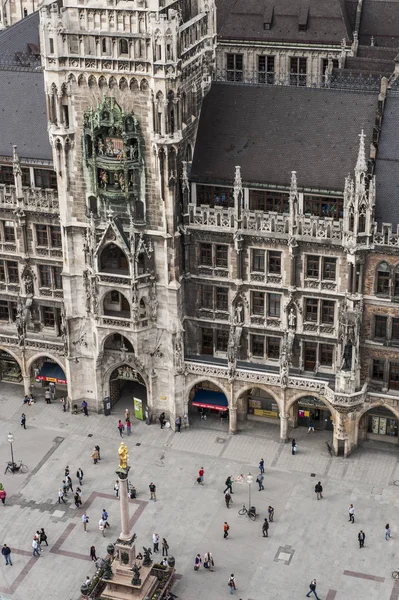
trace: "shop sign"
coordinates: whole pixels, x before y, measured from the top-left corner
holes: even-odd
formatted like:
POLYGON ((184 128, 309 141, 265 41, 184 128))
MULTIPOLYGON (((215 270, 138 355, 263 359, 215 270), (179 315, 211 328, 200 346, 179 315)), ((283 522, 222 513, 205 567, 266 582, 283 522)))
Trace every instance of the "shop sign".
POLYGON ((270 411, 268 410, 254 409, 254 415, 263 417, 274 418, 278 418, 278 412, 270 411))

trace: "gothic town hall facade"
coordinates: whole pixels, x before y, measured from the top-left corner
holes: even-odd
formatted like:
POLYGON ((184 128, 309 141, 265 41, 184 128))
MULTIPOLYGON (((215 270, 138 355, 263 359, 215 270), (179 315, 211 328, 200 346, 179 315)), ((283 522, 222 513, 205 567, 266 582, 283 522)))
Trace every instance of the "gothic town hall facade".
POLYGON ((21 396, 54 382, 72 410, 84 401, 97 413, 129 397, 136 418, 153 420, 164 411, 173 428, 178 415, 190 425, 202 410, 232 434, 246 428, 251 420, 275 425, 276 436, 287 442, 298 425, 330 430, 335 452, 347 456, 366 438, 398 444, 399 396, 399 149, 395 133, 399 116, 399 38, 389 26, 399 15, 380 16, 378 1, 291 0, 244 3, 224 0, 44 0, 40 9, 0 33, 0 86, 4 91, 0 146, 0 380, 21 385, 21 396))

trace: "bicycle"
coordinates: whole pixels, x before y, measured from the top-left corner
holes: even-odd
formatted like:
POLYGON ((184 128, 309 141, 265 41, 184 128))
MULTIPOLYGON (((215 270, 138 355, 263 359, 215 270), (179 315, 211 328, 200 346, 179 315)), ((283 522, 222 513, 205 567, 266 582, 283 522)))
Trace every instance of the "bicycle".
POLYGON ((249 507, 251 508, 247 509, 244 503, 242 507, 238 512, 239 515, 243 515, 247 514, 250 519, 254 521, 255 521, 257 516, 255 507, 249 507))
POLYGON ((329 443, 328 441, 324 442, 326 443, 328 451, 331 457, 333 457, 333 449, 329 443))
POLYGON ((21 472, 21 473, 25 473, 28 471, 28 467, 20 461, 19 460, 19 464, 18 464, 14 462, 7 462, 6 470, 5 470, 4 474, 7 474, 7 472, 13 473, 13 474, 21 472))

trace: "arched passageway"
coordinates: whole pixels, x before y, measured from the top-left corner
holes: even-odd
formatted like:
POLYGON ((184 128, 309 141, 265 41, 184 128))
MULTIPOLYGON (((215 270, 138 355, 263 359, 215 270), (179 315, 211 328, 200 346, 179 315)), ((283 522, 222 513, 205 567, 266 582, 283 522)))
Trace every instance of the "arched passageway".
POLYGON ((237 404, 237 417, 239 421, 252 420, 250 421, 267 422, 279 425, 279 406, 274 396, 262 388, 254 386, 245 391, 239 396, 237 404))
POLYGON ((112 316, 122 318, 130 318, 130 306, 128 301, 125 296, 116 290, 111 290, 113 291, 108 292, 104 297, 103 305, 104 315, 108 316, 112 316))
POLYGON ((212 382, 208 381, 202 381, 196 384, 191 388, 189 396, 189 413, 191 421, 202 420, 220 421, 228 426, 228 400, 222 389, 212 382))
POLYGON ((333 431, 333 418, 327 404, 315 396, 302 396, 290 406, 289 412, 290 420, 292 420, 292 426, 295 427, 301 426, 306 427, 313 425, 315 430, 324 430, 333 431))
POLYGON ((22 375, 21 368, 17 360, 8 352, 2 349, 0 351, 0 381, 16 383, 22 382, 22 375))
POLYGON ((111 407, 118 403, 122 409, 128 408, 132 419, 135 418, 140 420, 144 420, 146 416, 147 400, 147 390, 145 382, 142 376, 134 367, 128 364, 124 364, 119 366, 110 373, 109 380, 109 390, 111 402, 111 407))
POLYGON ((65 372, 61 365, 53 358, 44 355, 36 358, 31 364, 31 376, 33 380, 35 388, 49 390, 53 399, 64 396, 67 392, 67 380, 65 372))
POLYGON ((386 405, 382 406, 376 406, 371 408, 360 417, 358 437, 359 442, 369 439, 370 440, 377 440, 383 442, 394 443, 398 444, 398 418, 394 412, 386 405))

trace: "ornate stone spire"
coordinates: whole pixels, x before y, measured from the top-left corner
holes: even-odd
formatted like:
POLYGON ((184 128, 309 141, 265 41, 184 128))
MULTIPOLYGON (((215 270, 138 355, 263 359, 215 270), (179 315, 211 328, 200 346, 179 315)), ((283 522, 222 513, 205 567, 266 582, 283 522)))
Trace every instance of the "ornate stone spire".
POLYGON ((13 172, 17 198, 22 198, 22 173, 19 156, 17 152, 17 146, 13 144, 13 172))
POLYGON ((235 201, 241 193, 242 196, 242 186, 241 171, 241 167, 236 165, 235 170, 234 189, 234 193, 235 201))
POLYGON ((365 135, 363 129, 359 135, 360 140, 359 145, 359 149, 357 162, 355 170, 357 172, 366 172, 367 170, 367 165, 365 153, 365 135))

